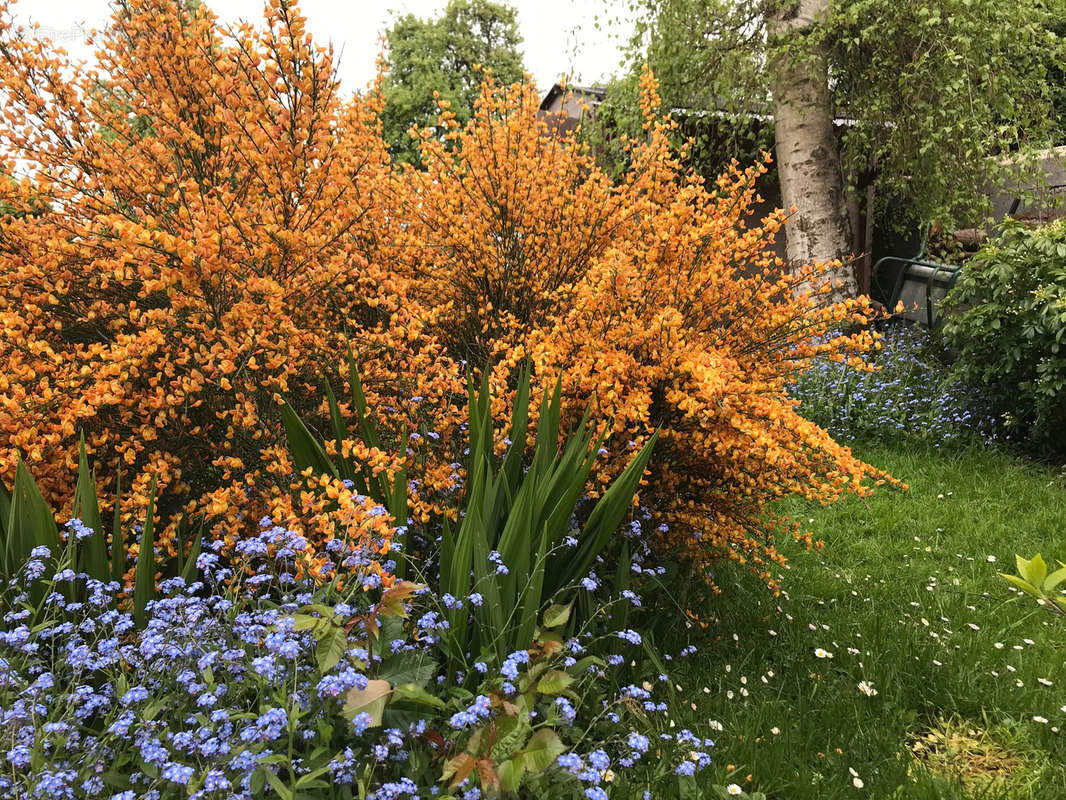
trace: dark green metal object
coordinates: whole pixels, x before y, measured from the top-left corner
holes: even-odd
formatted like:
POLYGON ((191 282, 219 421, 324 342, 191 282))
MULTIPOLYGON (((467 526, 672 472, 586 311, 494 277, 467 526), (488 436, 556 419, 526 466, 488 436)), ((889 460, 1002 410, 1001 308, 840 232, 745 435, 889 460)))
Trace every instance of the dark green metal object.
POLYGON ((923 259, 921 252, 917 257, 909 258, 886 256, 878 260, 872 271, 872 292, 887 298, 886 306, 891 310, 902 300, 905 307, 901 315, 934 329, 941 323, 941 317, 936 310, 943 298, 955 283, 962 266, 923 259))

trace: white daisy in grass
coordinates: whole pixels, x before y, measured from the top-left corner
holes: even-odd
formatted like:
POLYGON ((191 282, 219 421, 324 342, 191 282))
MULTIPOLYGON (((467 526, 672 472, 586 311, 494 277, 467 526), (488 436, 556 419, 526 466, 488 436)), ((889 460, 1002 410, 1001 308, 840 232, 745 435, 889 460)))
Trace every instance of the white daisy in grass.
POLYGON ((878 694, 878 691, 873 687, 872 683, 864 680, 857 685, 860 692, 869 697, 872 697, 878 694))
POLYGON ((734 783, 727 786, 726 790, 729 795, 738 796, 743 794, 743 790, 739 785, 734 783))
POLYGON ((814 655, 819 658, 824 659, 830 659, 834 656, 832 653, 822 648, 816 648, 814 651, 814 655))

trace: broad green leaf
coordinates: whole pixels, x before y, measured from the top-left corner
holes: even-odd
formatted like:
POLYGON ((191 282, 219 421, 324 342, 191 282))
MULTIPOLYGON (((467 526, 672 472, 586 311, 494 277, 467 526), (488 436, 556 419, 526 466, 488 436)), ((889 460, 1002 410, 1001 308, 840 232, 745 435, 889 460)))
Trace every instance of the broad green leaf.
POLYGON ((371 719, 370 727, 380 726, 383 714, 393 690, 388 681, 377 679, 368 681, 366 688, 362 689, 353 688, 347 693, 343 711, 344 715, 350 719, 361 713, 367 713, 371 719))
POLYGON ((393 686, 393 702, 406 702, 429 706, 440 709, 445 708, 445 703, 439 698, 431 694, 423 688, 412 683, 408 683, 393 686))
POLYGON ((293 791, 287 787, 275 773, 265 767, 260 766, 267 781, 283 800, 293 800, 293 791))
POLYGON ((298 632, 312 629, 320 622, 321 618, 303 614, 293 614, 293 629, 298 632))
POLYGON ((500 789, 502 792, 516 793, 520 787, 526 769, 524 756, 519 754, 500 763, 497 768, 500 784, 500 789))
POLYGON ((584 673, 590 667, 595 666, 606 669, 607 663, 597 656, 589 655, 579 660, 570 668, 572 672, 579 675, 584 673))
MULTIPOLYGON (((529 712, 520 711, 514 715, 503 715, 495 718, 493 734, 496 740, 490 745, 489 757, 495 762, 500 762, 518 754, 524 749, 532 731, 529 712)), ((469 745, 468 751, 481 752, 469 745)))
POLYGON ((259 766, 252 773, 249 780, 249 790, 253 796, 259 796, 263 791, 266 784, 266 773, 267 771, 265 767, 259 766))
POLYGON ((1036 587, 1041 587, 1047 574, 1047 567, 1041 555, 1037 554, 1032 559, 1028 560, 1024 559, 1020 555, 1016 555, 1017 566, 1019 575, 1025 580, 1036 587))
POLYGON ((553 764, 559 755, 566 752, 566 748, 554 731, 548 728, 540 728, 532 737, 522 752, 526 770, 533 773, 538 773, 543 771, 553 764))
POLYGON ((1050 574, 1045 580, 1043 588, 1046 593, 1050 594, 1056 591, 1066 580, 1066 568, 1061 568, 1050 574))
POLYGON ((383 660, 379 672, 380 677, 394 684, 412 684, 423 687, 429 685, 436 675, 438 664, 424 652, 416 651, 407 651, 394 654, 383 660))
POLYGON ((1042 597, 1041 591, 1036 587, 1015 575, 1004 573, 998 573, 1005 579, 1023 591, 1036 597, 1042 597))
POLYGON ((544 675, 537 683, 537 691, 542 694, 549 695, 555 695, 562 694, 574 682, 574 678, 567 673, 561 670, 551 670, 544 675))
POLYGON ((348 648, 347 634, 344 628, 338 625, 330 624, 328 631, 317 643, 315 653, 319 671, 324 674, 334 667, 341 660, 348 648))
POLYGON ((545 612, 543 618, 543 625, 547 628, 555 628, 566 624, 569 620, 573 603, 572 602, 564 605, 558 604, 551 605, 545 612))
POLYGON ((678 794, 677 797, 681 800, 702 800, 703 794, 693 775, 677 775, 678 794))

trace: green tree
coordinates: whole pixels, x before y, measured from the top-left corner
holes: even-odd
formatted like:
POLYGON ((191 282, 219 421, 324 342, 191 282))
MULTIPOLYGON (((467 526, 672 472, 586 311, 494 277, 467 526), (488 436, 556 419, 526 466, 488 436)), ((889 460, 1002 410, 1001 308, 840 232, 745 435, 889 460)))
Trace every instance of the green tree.
POLYGON ((487 0, 450 0, 439 19, 422 20, 410 13, 397 19, 387 34, 388 45, 387 58, 388 72, 384 84, 386 107, 382 117, 384 134, 395 160, 418 164, 418 147, 408 133, 411 125, 435 130, 439 111, 434 93, 447 102, 460 124, 470 119, 485 70, 490 71, 499 82, 510 83, 522 80, 524 75, 516 10, 508 5, 487 0))
MULTIPOLYGON (((888 204, 904 199, 916 221, 946 224, 979 223, 988 212, 988 186, 1018 172, 1005 157, 1017 163, 1062 136, 1056 120, 1056 64, 1062 63, 1063 41, 1054 29, 1066 6, 1060 0, 684 0, 630 0, 638 24, 628 50, 634 73, 647 63, 659 78, 664 104, 729 120, 770 119, 783 205, 796 207, 798 218, 787 229, 790 261, 843 257, 868 250, 873 202, 888 204)), ((637 123, 637 109, 624 101, 635 78, 628 76, 618 90, 611 123, 624 127, 637 123)), ((850 292, 860 288, 849 265, 838 273, 850 292)))

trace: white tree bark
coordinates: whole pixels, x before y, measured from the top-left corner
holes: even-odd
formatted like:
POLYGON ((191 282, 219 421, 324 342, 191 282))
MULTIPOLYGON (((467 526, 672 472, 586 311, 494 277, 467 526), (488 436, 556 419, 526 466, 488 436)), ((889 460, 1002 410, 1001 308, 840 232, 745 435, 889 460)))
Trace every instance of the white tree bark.
POLYGON ((768 65, 774 106, 776 159, 784 207, 796 212, 786 227, 787 255, 792 268, 813 262, 842 261, 842 266, 826 274, 841 286, 831 295, 834 299, 857 296, 858 287, 851 259, 850 235, 838 146, 833 127, 833 110, 828 84, 826 53, 805 36, 829 13, 831 0, 777 0, 766 18, 768 31, 773 42, 788 45, 788 51, 775 47, 768 65))

